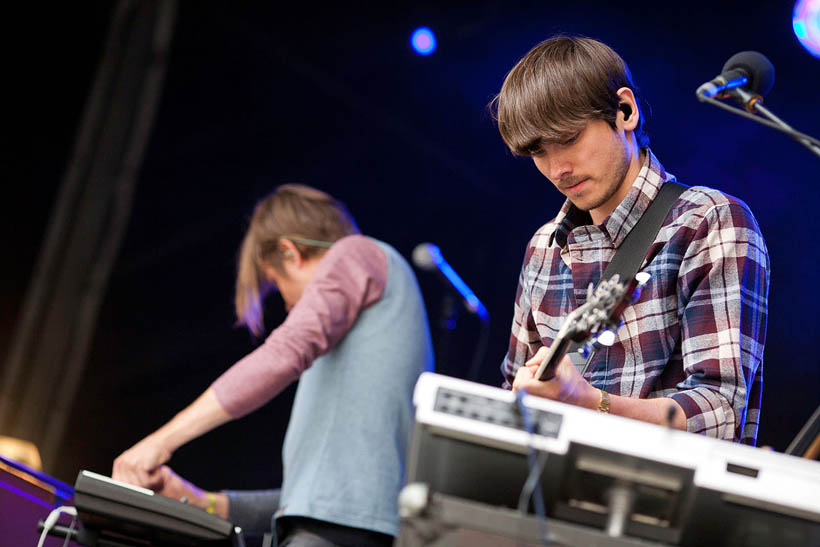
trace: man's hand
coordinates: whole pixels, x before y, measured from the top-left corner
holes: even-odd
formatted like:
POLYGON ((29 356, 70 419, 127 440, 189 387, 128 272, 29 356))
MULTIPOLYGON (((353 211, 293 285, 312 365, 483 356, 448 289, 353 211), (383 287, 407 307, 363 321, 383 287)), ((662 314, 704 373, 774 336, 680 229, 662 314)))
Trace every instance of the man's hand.
POLYGON ((159 468, 159 482, 155 490, 158 494, 178 500, 185 498, 187 503, 204 510, 208 510, 220 517, 227 519, 229 511, 229 501, 227 495, 221 492, 207 492, 175 473, 170 467, 164 465, 159 468))
POLYGON ((150 435, 119 456, 114 462, 112 474, 112 479, 156 490, 161 487, 162 479, 160 466, 170 460, 171 452, 154 435, 150 435))
MULTIPOLYGON (((534 356, 518 369, 513 384, 513 390, 525 390, 531 394, 595 410, 600 403, 601 394, 580 375, 568 356, 564 357, 556 368, 555 377, 548 381, 543 382, 533 378, 548 349, 542 346, 534 356)), ((683 430, 687 429, 687 419, 682 407, 672 397, 660 397, 652 399, 643 399, 627 397, 610 394, 610 414, 617 415, 683 430)))
POLYGON ((547 353, 547 347, 541 347, 534 356, 518 369, 513 384, 513 390, 525 390, 530 394, 555 400, 591 409, 597 409, 600 399, 600 395, 597 390, 583 378, 573 364, 568 356, 564 356, 556 368, 555 375, 551 380, 545 381, 537 380, 534 376, 547 353))
POLYGON ((174 450, 180 446, 221 424, 226 422, 232 418, 220 404, 213 389, 209 387, 197 400, 180 412, 170 421, 119 456, 114 462, 112 474, 113 479, 156 490, 161 483, 160 466, 169 460, 174 450))
POLYGON ((207 505, 206 492, 192 483, 186 480, 173 471, 170 467, 164 465, 159 468, 158 481, 156 485, 155 490, 158 494, 175 499, 180 500, 184 498, 191 504, 204 509, 207 505))

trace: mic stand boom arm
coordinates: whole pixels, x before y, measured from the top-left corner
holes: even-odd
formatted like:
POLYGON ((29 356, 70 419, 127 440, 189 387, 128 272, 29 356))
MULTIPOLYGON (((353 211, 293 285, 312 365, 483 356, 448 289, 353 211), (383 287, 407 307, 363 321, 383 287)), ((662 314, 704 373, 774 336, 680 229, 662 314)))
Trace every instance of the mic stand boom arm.
POLYGON ((732 95, 745 105, 748 112, 725 104, 713 98, 708 97, 701 93, 695 93, 700 102, 705 102, 756 122, 787 134, 810 150, 820 158, 820 141, 796 130, 775 115, 761 104, 760 96, 752 93, 742 88, 734 88, 725 95, 732 95), (755 111, 769 119, 754 115, 755 111))

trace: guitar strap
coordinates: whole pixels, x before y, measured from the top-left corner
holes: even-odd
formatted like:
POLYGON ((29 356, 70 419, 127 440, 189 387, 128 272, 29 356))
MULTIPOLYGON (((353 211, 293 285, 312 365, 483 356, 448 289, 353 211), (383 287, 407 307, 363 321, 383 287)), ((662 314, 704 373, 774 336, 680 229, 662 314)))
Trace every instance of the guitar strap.
MULTIPOLYGON (((656 197, 626 237, 603 273, 600 282, 618 274, 620 280, 631 280, 638 272, 653 242, 676 200, 689 187, 673 181, 668 181, 662 185, 656 197)), ((571 356, 577 355, 578 344, 573 342, 568 351, 571 356)))
POLYGON ((618 273, 620 280, 631 280, 638 272, 653 242, 676 200, 689 187, 676 182, 670 181, 662 185, 656 197, 624 240, 601 277, 601 281, 608 279, 618 273))

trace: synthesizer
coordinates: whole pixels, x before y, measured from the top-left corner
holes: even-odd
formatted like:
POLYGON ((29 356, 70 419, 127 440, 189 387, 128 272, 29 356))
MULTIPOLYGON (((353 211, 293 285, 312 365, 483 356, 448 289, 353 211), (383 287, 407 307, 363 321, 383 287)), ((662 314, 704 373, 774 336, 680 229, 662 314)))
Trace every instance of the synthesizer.
POLYGON ((419 483, 444 496, 501 508, 516 509, 523 486, 531 472, 538 473, 548 518, 609 531, 610 535, 662 544, 746 546, 787 545, 820 545, 820 462, 813 461, 572 406, 528 395, 522 401, 531 419, 533 434, 527 431, 514 392, 432 373, 423 373, 415 388, 416 421, 408 464, 408 483, 419 483), (629 501, 621 511, 613 533, 613 502, 615 498, 629 501), (527 458, 528 451, 538 454, 541 468, 531 471, 527 458))
POLYGON ((150 490, 123 483, 83 469, 78 475, 74 489, 74 502, 82 524, 83 536, 92 540, 82 544, 105 545, 173 545, 244 547, 243 533, 230 522, 180 501, 156 494, 150 490))

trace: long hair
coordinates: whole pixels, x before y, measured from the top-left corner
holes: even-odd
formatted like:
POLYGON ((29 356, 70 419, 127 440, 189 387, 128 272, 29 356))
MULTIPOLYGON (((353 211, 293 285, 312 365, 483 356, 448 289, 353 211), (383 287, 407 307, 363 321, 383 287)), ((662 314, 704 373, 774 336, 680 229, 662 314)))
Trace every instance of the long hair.
MULTIPOLYGON (((280 239, 284 237, 300 238, 332 242, 348 235, 359 233, 358 227, 344 204, 325 193, 309 186, 297 184, 286 184, 279 187, 256 205, 239 251, 235 298, 235 308, 238 324, 246 326, 256 336, 261 336, 264 331, 262 300, 271 288, 262 271, 263 264, 270 266, 281 272, 283 258, 279 250, 280 239)), ((324 252, 324 248, 292 241, 303 258, 310 258, 324 252)))
POLYGON ((542 42, 529 51, 511 70, 506 77, 500 92, 489 105, 504 141, 515 155, 532 156, 541 152, 545 144, 564 142, 584 128, 590 120, 602 119, 614 127, 619 104, 618 88, 626 87, 632 89, 639 107, 639 123, 633 133, 640 148, 649 146, 649 139, 644 130, 644 117, 640 109, 640 96, 627 65, 619 55, 607 45, 589 38, 559 35, 542 42))

